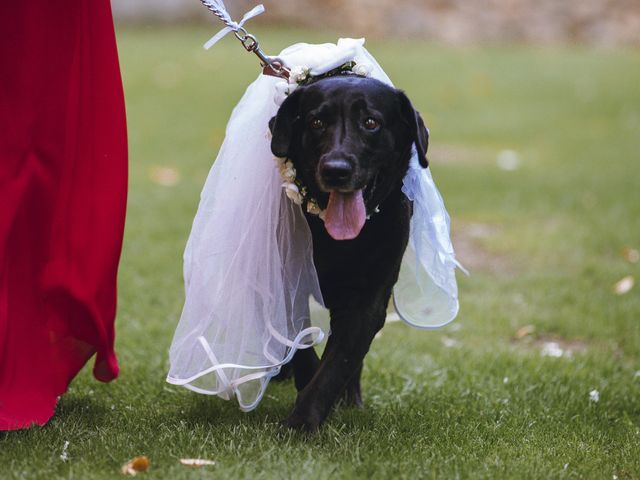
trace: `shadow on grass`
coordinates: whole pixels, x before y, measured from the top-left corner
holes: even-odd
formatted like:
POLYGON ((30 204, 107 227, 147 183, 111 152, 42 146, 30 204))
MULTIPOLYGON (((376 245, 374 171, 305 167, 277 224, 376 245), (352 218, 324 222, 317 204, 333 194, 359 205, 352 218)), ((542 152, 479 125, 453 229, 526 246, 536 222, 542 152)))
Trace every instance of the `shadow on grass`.
POLYGON ((48 430, 61 429, 67 429, 80 430, 84 427, 89 428, 97 428, 107 425, 110 413, 103 401, 90 395, 64 395, 58 402, 53 416, 45 425, 41 426, 34 424, 29 428, 10 431, 0 431, 0 441, 14 439, 27 438, 31 436, 37 435, 48 430))
POLYGON ((314 434, 289 429, 283 423, 293 407, 296 399, 296 392, 293 381, 289 380, 272 382, 258 408, 247 413, 240 410, 235 400, 224 401, 214 396, 197 395, 190 392, 177 392, 171 393, 175 410, 161 412, 156 421, 171 429, 188 429, 194 431, 214 431, 222 436, 241 434, 258 437, 263 441, 267 440, 287 443, 289 441, 306 443, 312 441, 321 444, 330 437, 334 439, 337 434, 349 436, 368 429, 376 428, 381 421, 379 409, 373 405, 362 408, 350 407, 339 403, 319 431, 314 434))

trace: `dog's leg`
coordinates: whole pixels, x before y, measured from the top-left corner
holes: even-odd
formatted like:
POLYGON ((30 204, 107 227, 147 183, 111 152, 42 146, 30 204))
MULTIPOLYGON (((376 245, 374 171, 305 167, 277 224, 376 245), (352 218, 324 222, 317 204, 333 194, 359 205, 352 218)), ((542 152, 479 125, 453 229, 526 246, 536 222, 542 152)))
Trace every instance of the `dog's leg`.
POLYGON ((299 392, 295 407, 285 423, 290 427, 303 429, 309 431, 315 431, 324 420, 339 397, 345 390, 348 383, 361 370, 363 358, 366 354, 375 335, 383 326, 385 318, 385 307, 372 308, 363 307, 331 312, 331 333, 318 370, 312 380, 303 390, 299 392))
POLYGON ((297 350, 290 362, 282 366, 279 374, 272 378, 275 381, 284 381, 289 379, 293 376, 295 381, 296 389, 299 391, 305 388, 317 371, 320 360, 314 348, 310 348, 297 350))
MULTIPOLYGON (((310 347, 305 349, 300 349, 296 351, 291 361, 281 367, 280 373, 272 379, 278 381, 287 380, 294 376, 297 391, 302 390, 309 382, 313 377, 318 367, 320 361, 314 347, 310 347)), ((311 326, 308 301, 304 304, 306 320, 301 327, 306 328, 311 326)))
POLYGON ((343 397, 344 404, 351 407, 355 407, 359 408, 363 407, 363 403, 361 391, 361 386, 360 382, 363 365, 362 363, 353 376, 348 382, 345 389, 343 397))
POLYGON ((291 378, 293 374, 293 369, 292 362, 291 362, 284 365, 280 368, 280 372, 275 376, 273 377, 273 381, 279 382, 281 381, 285 381, 291 378))
POLYGON ((292 361, 294 374, 295 384, 297 391, 303 390, 311 380, 315 374, 319 366, 320 360, 314 348, 310 348, 298 350, 295 354, 292 361))

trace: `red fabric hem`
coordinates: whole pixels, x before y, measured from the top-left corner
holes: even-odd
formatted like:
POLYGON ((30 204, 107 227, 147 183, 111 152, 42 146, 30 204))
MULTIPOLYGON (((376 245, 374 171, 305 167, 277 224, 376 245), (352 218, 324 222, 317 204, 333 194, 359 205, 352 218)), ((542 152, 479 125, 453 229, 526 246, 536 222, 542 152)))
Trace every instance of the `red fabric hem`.
POLYGON ((125 109, 109 0, 69 0, 63 3, 40 0, 0 2, 0 29, 4 35, 0 47, 0 159, 0 190, 3 196, 0 211, 0 431, 45 424, 53 414, 59 396, 66 392, 71 380, 95 353, 94 377, 105 382, 118 377, 118 363, 113 349, 117 270, 121 249, 127 196, 127 154, 125 109))

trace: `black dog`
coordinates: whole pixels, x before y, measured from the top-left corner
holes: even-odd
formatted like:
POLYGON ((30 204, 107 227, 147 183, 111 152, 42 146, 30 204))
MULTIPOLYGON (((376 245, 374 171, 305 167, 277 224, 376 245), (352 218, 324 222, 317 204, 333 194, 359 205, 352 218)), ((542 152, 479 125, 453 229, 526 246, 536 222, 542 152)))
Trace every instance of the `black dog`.
POLYGON ((341 75, 320 79, 308 85, 299 87, 285 100, 270 124, 272 135, 271 149, 274 155, 289 158, 294 164, 299 178, 326 213, 324 221, 317 216, 306 214, 313 240, 314 260, 324 301, 331 314, 331 334, 321 360, 313 349, 299 350, 292 361, 298 395, 295 406, 286 422, 288 426, 313 431, 323 422, 340 396, 353 405, 362 405, 360 379, 364 358, 375 335, 384 325, 387 305, 398 276, 402 258, 407 244, 412 206, 401 190, 414 144, 417 149, 421 165, 427 168, 428 133, 420 116, 404 93, 373 79, 352 75, 341 75))

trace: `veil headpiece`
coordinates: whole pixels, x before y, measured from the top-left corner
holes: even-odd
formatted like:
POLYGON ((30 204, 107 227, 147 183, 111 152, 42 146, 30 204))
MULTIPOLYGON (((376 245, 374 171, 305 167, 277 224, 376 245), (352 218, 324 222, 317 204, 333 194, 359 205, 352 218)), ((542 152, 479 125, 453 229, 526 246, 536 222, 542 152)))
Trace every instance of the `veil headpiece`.
MULTIPOLYGON (((167 381, 204 394, 217 395, 225 399, 236 396, 242 410, 251 410, 258 405, 269 381, 298 349, 310 348, 324 340, 326 329, 310 316, 309 303, 310 296, 323 303, 314 263, 311 233, 300 206, 290 200, 282 186, 282 179, 271 153, 268 123, 294 85, 274 76, 260 75, 249 87, 231 115, 223 144, 206 181, 184 256, 185 306, 170 349, 170 368, 167 381)), ((413 203, 410 240, 394 292, 394 302, 397 313, 406 323, 419 328, 439 328, 454 319, 459 309, 455 274, 456 261, 449 235, 449 217, 429 171, 420 167, 415 149, 401 190, 413 203)), ((312 76, 322 75, 349 62, 368 66, 368 75, 391 86, 391 81, 365 48, 363 39, 340 39, 337 44, 295 44, 281 52, 278 59, 293 72, 302 67, 312 76)))

